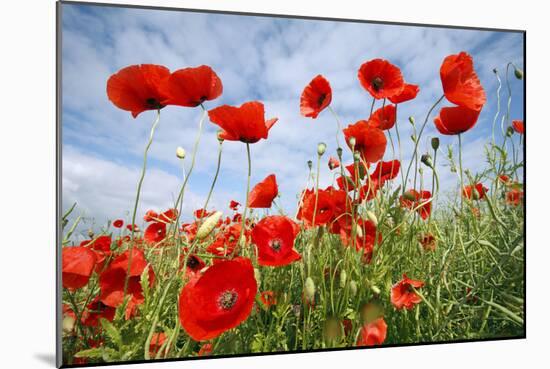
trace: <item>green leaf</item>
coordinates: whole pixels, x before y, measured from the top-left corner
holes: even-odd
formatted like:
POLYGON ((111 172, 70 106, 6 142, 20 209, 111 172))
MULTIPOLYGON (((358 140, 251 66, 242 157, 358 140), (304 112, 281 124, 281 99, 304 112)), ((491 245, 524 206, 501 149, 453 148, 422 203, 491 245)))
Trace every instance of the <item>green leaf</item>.
POLYGON ((93 348, 89 349, 83 350, 74 355, 75 358, 82 358, 97 359, 101 359, 103 356, 103 349, 101 348, 93 348))
POLYGON ((122 346, 122 339, 120 334, 116 327, 109 321, 101 317, 100 321, 101 325, 105 332, 114 344, 118 347, 122 346))

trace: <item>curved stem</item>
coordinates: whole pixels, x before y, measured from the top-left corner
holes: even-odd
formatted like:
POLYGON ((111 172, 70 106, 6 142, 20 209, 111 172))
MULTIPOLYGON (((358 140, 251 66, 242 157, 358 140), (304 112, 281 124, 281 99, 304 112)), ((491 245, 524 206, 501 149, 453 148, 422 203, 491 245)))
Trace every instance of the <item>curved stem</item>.
MULTIPOLYGON (((203 208, 206 212, 208 204, 214 189, 219 173, 221 167, 222 149, 223 141, 219 141, 218 155, 216 172, 208 194, 203 208)), ((201 223, 202 221, 203 217, 202 219, 201 217, 201 223)))
POLYGON ((497 120, 500 113, 500 93, 502 85, 501 80, 498 74, 498 70, 497 72, 495 68, 495 75, 497 79, 498 83, 497 94, 497 110, 494 117, 493 121, 492 130, 492 137, 493 145, 495 145, 495 133, 494 133, 497 120))
POLYGON ((329 110, 333 115, 337 123, 336 139, 337 147, 337 148, 341 147, 340 145, 339 138, 339 134, 341 130, 341 125, 340 120, 338 116, 329 104, 329 110))

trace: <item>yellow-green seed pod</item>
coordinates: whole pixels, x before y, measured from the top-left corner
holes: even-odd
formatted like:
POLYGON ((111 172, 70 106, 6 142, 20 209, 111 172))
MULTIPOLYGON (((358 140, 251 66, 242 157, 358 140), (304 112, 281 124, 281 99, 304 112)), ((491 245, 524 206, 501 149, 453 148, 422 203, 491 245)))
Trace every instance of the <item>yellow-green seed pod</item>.
POLYGON ((216 211, 216 212, 207 218, 202 224, 199 228, 196 235, 196 239, 200 241, 207 237, 213 230, 215 226, 216 226, 222 215, 222 212, 218 211, 216 211))
POLYGON ((515 77, 520 80, 524 79, 523 78, 523 71, 520 69, 516 67, 514 70, 515 77))
POLYGON ((356 138, 354 137, 350 137, 348 141, 349 144, 352 149, 355 147, 356 143, 356 138))
POLYGON ((371 211, 367 210, 366 213, 368 219, 376 226, 378 225, 378 221, 376 215, 371 211))
POLYGON ((437 137, 433 137, 431 140, 431 145, 433 149, 433 150, 437 150, 439 148, 440 142, 439 138, 437 137))
POLYGON ((176 150, 176 156, 180 159, 182 160, 185 159, 186 155, 186 153, 185 149, 181 147, 177 147, 176 150))
POLYGON ((357 294, 357 282, 353 280, 350 283, 350 293, 352 297, 355 297, 357 294))
POLYGON ((414 117, 410 116, 409 115, 408 121, 409 119, 410 124, 414 126, 415 125, 415 121, 414 117))
POLYGON ((312 301, 314 299, 315 293, 315 285, 311 277, 307 277, 307 278, 304 285, 304 296, 308 301, 312 301))
POLYGON ((359 162, 361 158, 361 155, 359 151, 355 151, 353 155, 354 160, 355 162, 359 162))
POLYGON ((347 278, 347 274, 345 270, 342 270, 340 273, 340 287, 343 288, 345 287, 347 278))
POLYGON ((421 162, 430 168, 433 168, 433 162, 431 156, 428 154, 423 154, 421 157, 421 162))
POLYGON ((317 147, 317 152, 319 156, 321 156, 325 153, 327 146, 325 143, 321 142, 320 142, 317 147))

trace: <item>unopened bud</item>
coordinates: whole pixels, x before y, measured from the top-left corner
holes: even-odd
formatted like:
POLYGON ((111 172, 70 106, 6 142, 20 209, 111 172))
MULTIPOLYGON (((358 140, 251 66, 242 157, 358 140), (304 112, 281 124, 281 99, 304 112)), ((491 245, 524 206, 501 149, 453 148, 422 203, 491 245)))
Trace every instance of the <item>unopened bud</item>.
POLYGON ((74 318, 70 316, 64 316, 62 322, 62 324, 63 332, 68 333, 69 333, 73 332, 75 325, 75 318, 74 318))
POLYGON ((343 149, 340 147, 338 147, 336 151, 339 158, 341 159, 343 154, 343 149))
POLYGON ((374 294, 378 295, 382 292, 381 291, 377 286, 373 285, 371 285, 371 290, 372 290, 374 294))
POLYGON ((223 135, 224 132, 221 130, 217 132, 217 138, 220 143, 223 143, 224 140, 223 135))
POLYGON ((94 233, 92 229, 90 229, 89 228, 88 233, 89 238, 93 238, 94 237, 94 233))
POLYGON ((430 168, 434 169, 433 168, 433 162, 431 156, 428 154, 423 154, 421 157, 421 162, 430 168))
POLYGON ((361 156, 359 152, 357 151, 355 151, 353 155, 354 161, 359 162, 361 158, 361 156))
POLYGON ((413 142, 416 143, 416 136, 415 135, 411 135, 410 137, 413 142))
POLYGON ((340 286, 341 288, 345 288, 346 283, 347 279, 347 274, 345 270, 342 270, 340 273, 340 286))
POLYGON ((353 280, 350 283, 350 293, 352 297, 355 297, 357 293, 357 282, 353 280))
POLYGON ((216 226, 222 215, 222 212, 218 211, 216 211, 216 212, 208 217, 202 224, 199 228, 196 235, 196 239, 200 241, 207 237, 213 230, 215 226, 216 226))
POLYGON ((311 277, 307 277, 307 278, 304 285, 304 297, 309 301, 313 301, 315 296, 315 285, 311 277))
POLYGON ((480 199, 480 195, 477 189, 476 188, 472 188, 472 197, 474 200, 478 200, 480 199))
POLYGON ((367 210, 366 213, 368 219, 376 226, 378 225, 378 221, 376 215, 371 211, 367 210))
POLYGON ((433 137, 431 140, 431 145, 434 151, 438 150, 440 143, 440 141, 438 137, 433 137))
POLYGON ((176 150, 176 156, 180 159, 185 159, 186 153, 185 149, 181 147, 177 147, 176 150))
POLYGON ((322 156, 325 152, 327 147, 325 143, 322 142, 318 144, 317 148, 317 152, 319 156, 322 156))
POLYGON ((493 71, 493 73, 497 74, 498 72, 497 68, 494 68, 493 71))
POLYGON ((507 129, 506 134, 508 137, 512 137, 512 136, 514 132, 513 128, 510 125, 507 129))
POLYGON ((523 71, 520 69, 516 67, 515 66, 514 73, 516 78, 520 80, 524 79, 523 78, 523 71))
POLYGON ((352 149, 355 147, 356 143, 356 138, 354 137, 350 137, 348 141, 349 144, 352 149))
POLYGON ((309 169, 310 169, 311 171, 312 167, 313 164, 311 160, 308 160, 307 163, 309 169))
POLYGON ((414 126, 415 125, 415 121, 414 117, 410 116, 409 115, 408 121, 409 119, 410 124, 414 126))

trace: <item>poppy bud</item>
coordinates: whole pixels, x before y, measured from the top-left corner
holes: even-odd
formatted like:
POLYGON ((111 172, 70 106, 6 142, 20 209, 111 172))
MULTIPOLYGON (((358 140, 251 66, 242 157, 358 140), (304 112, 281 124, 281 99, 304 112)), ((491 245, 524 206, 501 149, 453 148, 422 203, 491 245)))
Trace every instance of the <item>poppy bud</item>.
POLYGON ((371 290, 372 290, 374 294, 379 295, 381 292, 381 290, 379 289, 380 288, 374 285, 371 285, 371 290))
POLYGON ((355 162, 359 162, 361 157, 359 152, 357 151, 355 151, 353 155, 354 160, 355 162))
POLYGON ((368 219, 376 226, 378 225, 378 221, 376 215, 372 212, 368 210, 367 209, 366 214, 368 219))
POLYGON ((75 318, 70 316, 65 316, 63 317, 62 326, 63 332, 68 333, 74 332, 73 331, 75 326, 75 318))
POLYGON ((354 137, 350 137, 348 141, 350 146, 351 146, 352 150, 355 147, 356 143, 356 138, 354 137))
POLYGON ((411 201, 415 201, 416 199, 415 195, 413 193, 409 192, 405 192, 403 195, 403 199, 404 198, 407 200, 411 201))
POLYGON ((520 80, 524 79, 523 78, 523 71, 520 69, 516 67, 515 66, 514 73, 516 78, 520 80))
POLYGON ((410 124, 414 126, 415 125, 415 121, 414 117, 410 116, 409 115, 408 121, 409 119, 410 124))
POLYGON ((176 156, 180 159, 185 159, 186 153, 185 149, 181 147, 177 147, 176 150, 176 156))
POLYGON ((340 273, 340 287, 343 288, 345 287, 347 278, 347 274, 345 270, 342 270, 340 273))
POLYGON ((512 136, 514 132, 513 128, 510 125, 507 129, 506 134, 508 137, 512 137, 512 136))
POLYGON ((223 143, 224 139, 222 136, 223 132, 222 130, 221 130, 217 132, 217 138, 220 143, 223 143))
POLYGON ((341 159, 343 154, 343 149, 340 147, 338 147, 336 151, 339 158, 341 159))
POLYGON ((311 160, 308 160, 307 163, 309 169, 311 170, 312 168, 312 164, 313 164, 311 160))
POLYGON ((94 233, 92 229, 90 229, 89 228, 88 233, 89 238, 93 238, 94 237, 94 233))
POLYGON ((351 281, 350 282, 350 292, 352 297, 355 297, 357 293, 357 282, 353 280, 351 281))
POLYGON ((213 230, 215 226, 216 226, 222 215, 222 212, 218 211, 216 211, 216 212, 207 218, 202 224, 199 228, 196 235, 196 239, 200 241, 207 237, 213 230))
POLYGON ((497 68, 494 68, 493 71, 493 73, 497 74, 498 72, 497 68))
POLYGON ((433 137, 431 140, 431 145, 434 151, 435 151, 439 148, 440 142, 440 141, 438 137, 433 137))
POLYGON ((472 197, 474 200, 478 200, 480 199, 480 195, 477 189, 476 188, 472 188, 472 197))
POLYGON ((317 147, 317 152, 319 156, 321 156, 325 153, 326 149, 326 144, 322 142, 320 142, 317 147))
POLYGON ((416 143, 416 136, 415 135, 411 135, 410 137, 412 141, 416 143))
POLYGON ((434 169, 433 168, 433 162, 431 156, 428 154, 423 154, 421 157, 421 162, 430 168, 434 169))
POLYGON ((308 301, 312 301, 314 300, 315 292, 315 285, 311 277, 307 277, 307 278, 304 285, 304 296, 308 301))

